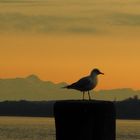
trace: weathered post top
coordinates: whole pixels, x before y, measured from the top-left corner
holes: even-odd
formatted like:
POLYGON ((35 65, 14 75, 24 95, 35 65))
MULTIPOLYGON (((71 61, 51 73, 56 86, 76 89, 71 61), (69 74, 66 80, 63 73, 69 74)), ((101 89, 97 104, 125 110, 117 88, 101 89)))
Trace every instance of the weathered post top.
POLYGON ((115 116, 116 118, 115 108, 113 103, 108 101, 84 100, 65 100, 63 101, 57 101, 54 106, 54 111, 56 130, 56 140, 115 140, 115 116))

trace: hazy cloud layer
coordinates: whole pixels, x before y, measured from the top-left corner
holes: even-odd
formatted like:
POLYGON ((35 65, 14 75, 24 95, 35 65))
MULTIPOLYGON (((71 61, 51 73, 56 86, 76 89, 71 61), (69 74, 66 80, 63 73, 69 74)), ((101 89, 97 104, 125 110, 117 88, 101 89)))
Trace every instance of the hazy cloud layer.
POLYGON ((96 21, 95 17, 74 17, 56 16, 36 15, 32 15, 32 16, 16 13, 7 13, 5 14, 0 14, 0 31, 3 32, 15 31, 20 32, 35 32, 44 33, 57 32, 84 33, 101 33, 105 32, 106 28, 110 26, 110 25, 113 26, 139 26, 140 28, 140 15, 127 14, 121 13, 112 14, 111 16, 109 15, 105 17, 102 17, 102 18, 101 22, 98 18, 96 21))
POLYGON ((121 13, 115 13, 114 15, 113 13, 111 17, 113 25, 117 25, 132 26, 140 26, 140 14, 135 14, 121 13))
POLYGON ((84 17, 85 18, 77 17, 66 17, 62 16, 58 17, 54 16, 36 15, 28 16, 30 15, 25 15, 17 13, 7 13, 5 14, 0 14, 0 30, 3 31, 19 31, 30 32, 28 31, 37 32, 47 33, 50 32, 85 32, 94 33, 98 32, 98 30, 96 26, 92 25, 91 26, 89 21, 89 23, 82 23, 82 22, 90 20, 88 18, 84 17))
POLYGON ((37 1, 32 0, 27 2, 26 0, 18 1, 13 0, 10 2, 6 0, 0 0, 0 32, 24 32, 47 33, 72 33, 101 34, 105 34, 111 32, 115 32, 113 31, 120 27, 127 26, 132 29, 136 27, 140 28, 140 16, 139 12, 140 12, 139 8, 140 4, 137 0, 132 1, 128 0, 127 2, 123 1, 107 1, 109 0, 102 1, 98 0, 93 1, 91 0, 85 1, 75 0, 49 0, 37 1), (6 1, 6 5, 2 3, 6 1))

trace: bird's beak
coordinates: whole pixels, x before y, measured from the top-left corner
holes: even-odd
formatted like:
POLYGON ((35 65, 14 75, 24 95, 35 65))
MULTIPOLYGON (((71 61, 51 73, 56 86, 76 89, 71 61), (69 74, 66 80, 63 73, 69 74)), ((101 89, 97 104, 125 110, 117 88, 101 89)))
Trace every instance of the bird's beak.
POLYGON ((104 75, 105 74, 101 72, 100 74, 104 75))

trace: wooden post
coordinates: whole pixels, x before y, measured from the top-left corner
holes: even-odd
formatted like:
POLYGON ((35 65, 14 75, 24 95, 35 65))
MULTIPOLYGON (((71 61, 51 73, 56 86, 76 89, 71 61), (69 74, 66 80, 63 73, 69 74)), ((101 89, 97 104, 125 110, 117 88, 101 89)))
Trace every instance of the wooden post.
POLYGON ((55 127, 56 125, 56 140, 115 140, 115 124, 116 126, 115 119, 116 115, 115 114, 115 108, 113 103, 112 102, 104 101, 97 101, 93 100, 89 101, 87 100, 83 101, 79 100, 68 100, 64 101, 57 101, 54 105, 55 127))

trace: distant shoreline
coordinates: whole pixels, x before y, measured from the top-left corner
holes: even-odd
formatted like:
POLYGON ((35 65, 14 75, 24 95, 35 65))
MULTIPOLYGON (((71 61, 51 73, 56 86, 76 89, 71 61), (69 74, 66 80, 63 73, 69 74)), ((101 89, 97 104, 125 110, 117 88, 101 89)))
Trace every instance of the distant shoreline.
MULTIPOLYGON (((3 117, 12 118, 13 117, 14 118, 18 117, 19 118, 49 118, 54 119, 54 116, 51 117, 47 116, 0 116, 1 119, 2 117, 5 118, 3 117)), ((127 121, 139 121, 140 119, 116 119, 116 121, 126 120, 127 121)))
MULTIPOLYGON (((0 118, 1 116, 18 117, 49 117, 53 118, 54 116, 53 109, 54 103, 57 101, 31 101, 21 100, 19 101, 6 101, 0 102, 0 118)), ((133 98, 129 98, 125 100, 121 101, 113 101, 114 104, 116 109, 116 117, 117 119, 130 120, 140 120, 140 101, 138 98, 138 96, 134 96, 133 98)))

